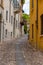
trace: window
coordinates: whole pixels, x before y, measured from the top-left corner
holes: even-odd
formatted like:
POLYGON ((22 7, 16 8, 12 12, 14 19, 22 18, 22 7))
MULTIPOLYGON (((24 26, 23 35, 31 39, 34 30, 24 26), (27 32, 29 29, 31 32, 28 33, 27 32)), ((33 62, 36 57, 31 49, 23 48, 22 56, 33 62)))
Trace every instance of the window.
POLYGON ((19 6, 19 4, 17 0, 14 0, 14 8, 18 8, 19 6))
POLYGON ((16 29, 17 27, 17 19, 16 21, 16 29))
POLYGON ((13 21, 13 16, 11 16, 11 25, 13 21))
POLYGON ((15 17, 14 19, 14 30, 15 28, 15 17))
POLYGON ((8 20, 8 11, 6 11, 6 20, 8 20))
POLYGON ((32 0, 32 8, 34 8, 34 0, 32 0))
POLYGON ((7 36, 7 29, 5 31, 7 36))
POLYGON ((5 31, 5 37, 7 37, 7 28, 5 31))
POLYGON ((32 40, 34 37, 34 25, 32 23, 32 40))
POLYGON ((2 14, 0 14, 0 22, 2 19, 2 14))
POLYGON ((12 36, 12 31, 11 33, 11 38, 12 36))
POLYGON ((43 35, 43 13, 41 16, 41 35, 43 35))

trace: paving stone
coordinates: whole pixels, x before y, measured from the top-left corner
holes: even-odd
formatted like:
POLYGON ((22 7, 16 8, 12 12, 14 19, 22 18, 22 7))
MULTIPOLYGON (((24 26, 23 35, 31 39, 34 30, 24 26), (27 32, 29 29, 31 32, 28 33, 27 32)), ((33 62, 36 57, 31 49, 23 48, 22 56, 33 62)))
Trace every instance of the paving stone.
POLYGON ((0 44, 0 65, 43 65, 43 52, 37 51, 28 43, 30 42, 27 42, 27 35, 25 35, 19 39, 8 42, 3 43, 5 44, 0 44))

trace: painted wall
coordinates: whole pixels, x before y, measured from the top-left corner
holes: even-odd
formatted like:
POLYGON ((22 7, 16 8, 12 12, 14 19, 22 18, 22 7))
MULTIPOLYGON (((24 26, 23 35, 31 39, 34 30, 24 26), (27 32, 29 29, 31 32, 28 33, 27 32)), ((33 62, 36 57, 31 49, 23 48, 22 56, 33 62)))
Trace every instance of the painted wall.
POLYGON ((38 37, 38 45, 40 50, 43 50, 43 35, 41 35, 41 16, 43 13, 43 0, 40 1, 38 0, 38 32, 39 30, 38 37))
POLYGON ((2 41, 3 37, 3 24, 4 18, 3 14, 4 12, 4 8, 3 1, 1 0, 0 0, 0 14, 2 15, 2 19, 0 23, 0 41, 2 41), (2 1, 2 4, 1 2, 2 1))
POLYGON ((42 50, 43 50, 43 35, 41 35, 41 18, 40 17, 43 13, 43 0, 38 0, 38 30, 36 24, 37 12, 37 6, 36 8, 37 4, 36 0, 34 0, 34 7, 32 9, 32 0, 30 0, 30 39, 29 39, 31 44, 36 48, 42 50), (32 23, 33 25, 33 39, 32 36, 32 23))
POLYGON ((34 0, 34 7, 32 9, 32 0, 30 0, 30 44, 31 42, 33 46, 36 47, 36 0, 34 0), (34 28, 33 34, 34 38, 32 38, 32 26, 33 24, 34 28))
POLYGON ((13 13, 13 3, 11 2, 10 4, 10 0, 4 0, 4 4, 3 2, 4 6, 4 39, 10 39, 11 37, 11 31, 12 33, 12 38, 13 36, 13 20, 11 25, 11 15, 14 16, 13 13), (6 11, 8 11, 8 20, 6 20, 6 11), (7 38, 6 35, 5 30, 7 29, 7 38))
POLYGON ((20 37, 20 14, 18 12, 15 16, 15 38, 20 37))

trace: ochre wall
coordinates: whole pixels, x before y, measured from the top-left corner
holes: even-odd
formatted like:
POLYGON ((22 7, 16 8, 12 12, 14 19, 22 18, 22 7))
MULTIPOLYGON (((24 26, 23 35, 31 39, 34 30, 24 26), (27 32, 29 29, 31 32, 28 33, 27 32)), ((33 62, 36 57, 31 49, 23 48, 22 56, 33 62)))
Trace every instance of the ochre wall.
POLYGON ((30 40, 29 38, 30 42, 30 44, 31 42, 33 46, 36 47, 36 0, 34 0, 34 7, 32 9, 32 0, 30 0, 30 40), (34 35, 34 38, 32 40, 32 23, 34 26, 34 33, 33 31, 34 35))
POLYGON ((43 0, 38 0, 38 28, 37 30, 36 23, 37 12, 36 8, 37 10, 37 4, 36 0, 34 0, 34 8, 32 8, 32 0, 30 0, 30 39, 29 40, 32 45, 36 48, 42 50, 43 50, 43 35, 41 35, 41 18, 40 17, 43 13, 43 0), (34 38, 32 40, 32 23, 34 25, 34 29, 33 34, 34 32, 34 38))
POLYGON ((43 50, 43 35, 41 35, 41 16, 43 13, 43 0, 38 0, 38 33, 39 31, 38 38, 38 45, 40 50, 43 50))

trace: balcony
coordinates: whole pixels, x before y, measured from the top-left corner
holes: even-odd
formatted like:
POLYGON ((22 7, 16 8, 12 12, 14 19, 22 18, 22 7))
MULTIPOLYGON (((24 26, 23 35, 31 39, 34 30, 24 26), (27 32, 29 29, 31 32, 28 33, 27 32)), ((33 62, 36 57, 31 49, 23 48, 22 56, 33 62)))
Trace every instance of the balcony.
POLYGON ((14 12, 17 12, 15 13, 19 12, 21 7, 20 6, 18 1, 16 0, 14 0, 14 12))
POLYGON ((0 7, 4 8, 3 5, 3 0, 0 0, 0 7))

